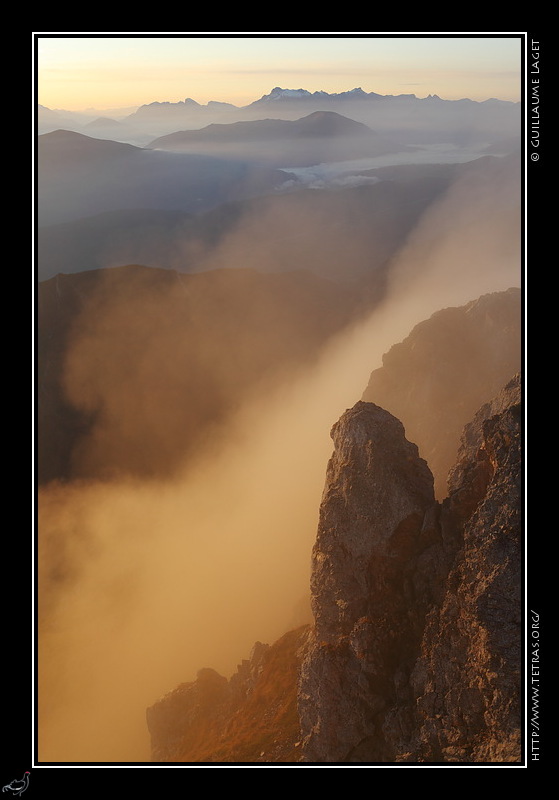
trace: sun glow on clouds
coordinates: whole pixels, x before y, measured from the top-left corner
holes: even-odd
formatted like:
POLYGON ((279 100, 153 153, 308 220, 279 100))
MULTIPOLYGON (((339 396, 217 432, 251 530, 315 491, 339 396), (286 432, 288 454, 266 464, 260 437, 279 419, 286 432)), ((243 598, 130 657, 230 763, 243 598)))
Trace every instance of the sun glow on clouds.
MULTIPOLYGON (((39 658, 39 754, 43 761, 143 761, 150 757, 144 710, 162 694, 195 677, 197 669, 208 665, 229 676, 257 639, 270 642, 290 628, 300 599, 307 597, 310 555, 327 460, 331 452, 330 425, 361 396, 372 369, 381 365, 383 353, 407 336, 412 327, 443 307, 463 304, 485 293, 520 285, 520 170, 509 174, 497 161, 498 181, 484 168, 464 175, 422 219, 395 258, 385 301, 371 315, 331 343, 311 369, 280 386, 275 393, 264 392, 242 405, 215 447, 165 483, 123 480, 48 486, 41 492, 39 570, 40 603, 39 658)), ((230 259, 251 246, 253 226, 241 220, 237 238, 231 242, 230 259)), ((100 350, 90 348, 86 331, 76 342, 75 364, 82 365, 87 352, 97 361, 100 350)), ((82 371, 65 373, 83 388, 82 371)))

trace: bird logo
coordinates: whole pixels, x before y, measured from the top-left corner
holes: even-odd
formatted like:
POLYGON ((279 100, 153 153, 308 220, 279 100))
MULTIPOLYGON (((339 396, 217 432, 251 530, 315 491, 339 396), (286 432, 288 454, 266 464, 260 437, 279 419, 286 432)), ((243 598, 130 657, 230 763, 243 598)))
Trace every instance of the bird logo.
POLYGON ((3 792, 10 791, 12 792, 14 796, 18 796, 22 794, 27 788, 29 784, 29 771, 26 771, 23 776, 21 780, 14 780, 10 783, 3 786, 2 790, 3 792))

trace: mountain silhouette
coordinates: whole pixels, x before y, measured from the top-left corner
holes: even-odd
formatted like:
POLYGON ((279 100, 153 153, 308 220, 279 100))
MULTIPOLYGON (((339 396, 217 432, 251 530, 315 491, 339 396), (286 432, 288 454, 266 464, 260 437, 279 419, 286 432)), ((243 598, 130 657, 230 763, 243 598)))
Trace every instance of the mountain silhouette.
POLYGON ((285 182, 286 176, 264 167, 205 156, 158 152, 115 141, 98 139, 70 131, 60 130, 37 137, 37 208, 39 225, 56 224, 109 210, 147 208, 200 212, 227 200, 250 196, 268 191, 285 182))
POLYGON ((331 111, 319 110, 298 120, 274 119, 263 119, 251 121, 239 121, 226 124, 211 124, 199 130, 185 130, 159 137, 150 143, 149 147, 180 152, 220 153, 228 156, 261 161, 278 166, 303 166, 332 161, 340 161, 363 157, 371 157, 401 151, 402 147, 380 136, 364 124, 331 111))

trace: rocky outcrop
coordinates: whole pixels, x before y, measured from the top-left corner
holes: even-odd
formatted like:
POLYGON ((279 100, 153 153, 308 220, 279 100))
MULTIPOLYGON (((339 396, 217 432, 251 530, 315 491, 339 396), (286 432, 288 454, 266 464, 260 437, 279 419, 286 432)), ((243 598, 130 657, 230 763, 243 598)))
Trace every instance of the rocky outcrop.
POLYGON ((299 704, 302 727, 306 734, 306 760, 314 762, 360 760, 365 748, 375 761, 393 760, 380 734, 387 711, 397 703, 399 694, 398 682, 407 684, 422 627, 413 580, 414 567, 422 552, 432 544, 435 531, 433 480, 426 463, 419 458, 417 447, 405 439, 403 426, 391 414, 372 404, 360 402, 343 416, 332 430, 335 450, 329 463, 316 543, 313 551, 312 592, 315 629, 309 652, 303 666, 299 704))
POLYGON ((203 743, 220 714, 223 705, 229 702, 231 694, 227 679, 212 669, 205 668, 198 671, 196 681, 182 684, 147 710, 147 722, 151 737, 152 761, 159 762, 180 761, 185 750, 198 746, 203 743))
POLYGON ((182 684, 147 709, 147 723, 151 738, 152 763, 235 763, 298 762, 300 755, 300 730, 297 709, 297 681, 302 652, 309 630, 307 625, 286 634, 271 646, 258 642, 254 646, 249 658, 244 660, 229 680, 208 668, 200 670, 194 682, 182 684))
POLYGON ((372 373, 362 399, 379 405, 394 414, 404 425, 409 439, 418 445, 421 456, 426 459, 435 479, 435 494, 439 500, 445 499, 447 475, 456 460, 462 432, 479 408, 497 395, 505 384, 521 367, 521 291, 515 287, 506 291, 487 294, 463 306, 442 309, 416 326, 405 340, 393 346, 383 357, 383 366, 372 373))
POLYGON ((447 581, 447 589, 441 605, 433 609, 428 618, 418 660, 412 676, 413 692, 417 696, 418 734, 414 740, 415 749, 423 760, 453 762, 514 762, 520 759, 521 677, 521 558, 522 554, 521 483, 521 394, 518 380, 513 380, 496 400, 482 408, 465 431, 459 460, 449 479, 448 513, 463 523, 463 545, 458 552, 447 581))
POLYGON ((182 685, 147 710, 154 762, 207 763, 513 763, 521 760, 521 554, 522 550, 521 421, 521 385, 517 375, 493 401, 484 405, 464 431, 457 462, 449 475, 448 496, 441 504, 434 499, 433 476, 415 445, 407 440, 402 423, 377 405, 360 401, 333 426, 334 451, 328 466, 313 560, 311 585, 314 626, 292 631, 270 646, 257 643, 230 681, 210 669, 201 670, 196 681, 182 685))
POLYGON ((521 586, 520 387, 516 378, 496 401, 485 406, 465 432, 459 462, 451 474, 449 496, 441 505, 434 500, 431 473, 415 447, 406 440, 402 424, 376 405, 361 402, 344 414, 333 430, 334 450, 328 469, 313 560, 312 589, 315 626, 301 670, 299 705, 304 742, 303 759, 306 763, 471 762, 514 762, 520 759, 520 590, 521 586))

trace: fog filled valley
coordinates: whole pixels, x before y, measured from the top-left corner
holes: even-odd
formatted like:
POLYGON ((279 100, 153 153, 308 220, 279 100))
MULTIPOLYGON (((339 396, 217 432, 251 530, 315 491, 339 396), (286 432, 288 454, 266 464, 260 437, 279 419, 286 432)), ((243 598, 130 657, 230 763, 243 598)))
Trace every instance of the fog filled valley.
POLYGON ((38 760, 43 763, 149 763, 154 760, 145 710, 208 667, 229 679, 257 642, 272 643, 294 628, 311 623, 311 559, 332 445, 331 428, 357 402, 375 403, 398 418, 433 474, 437 502, 447 498, 447 475, 456 460, 463 428, 521 370, 522 318, 522 163, 519 104, 366 94, 289 93, 278 89, 243 109, 225 104, 153 103, 109 121, 41 108, 38 116, 36 223, 37 398, 38 760))

